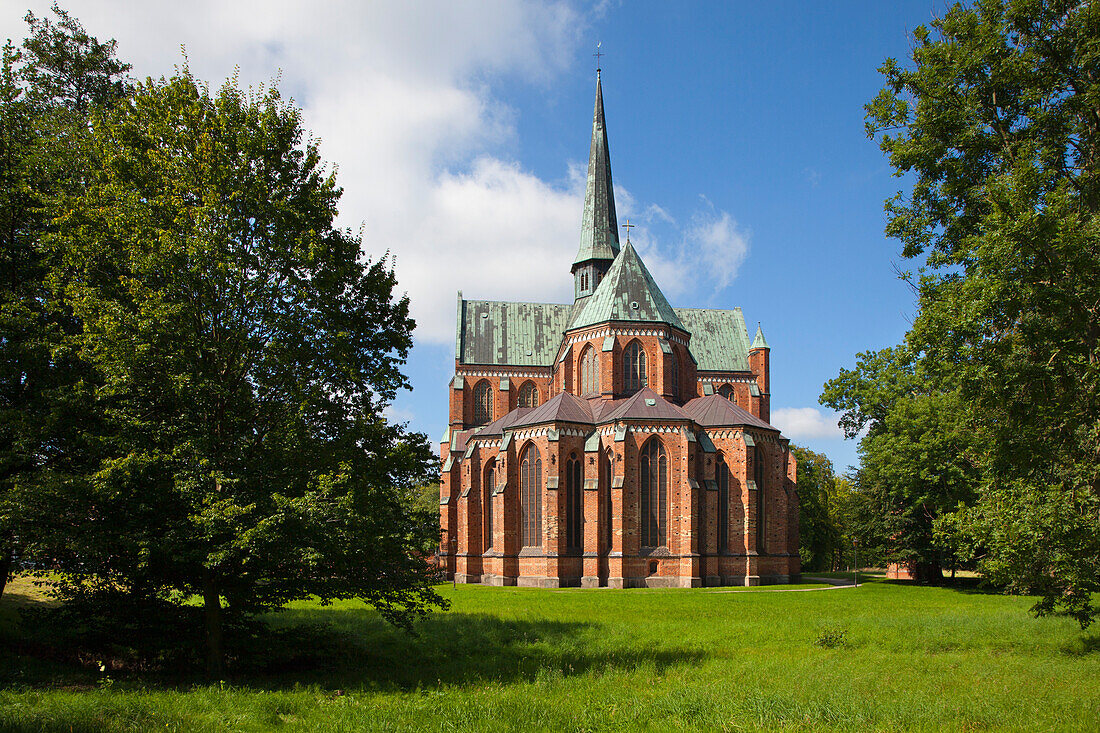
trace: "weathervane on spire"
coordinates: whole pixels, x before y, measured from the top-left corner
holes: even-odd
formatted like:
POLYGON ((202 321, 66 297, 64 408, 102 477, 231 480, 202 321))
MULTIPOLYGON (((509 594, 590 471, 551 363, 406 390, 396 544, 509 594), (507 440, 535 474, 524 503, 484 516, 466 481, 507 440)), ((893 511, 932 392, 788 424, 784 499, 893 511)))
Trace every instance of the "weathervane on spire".
POLYGON ((630 235, 630 229, 636 227, 636 225, 631 224, 629 219, 626 219, 626 223, 620 226, 626 230, 627 240, 626 240, 629 245, 630 241, 629 237, 630 235))
POLYGON ((604 55, 600 50, 602 45, 602 41, 597 41, 597 52, 592 55, 597 59, 597 74, 599 75, 601 71, 600 64, 600 58, 604 55))

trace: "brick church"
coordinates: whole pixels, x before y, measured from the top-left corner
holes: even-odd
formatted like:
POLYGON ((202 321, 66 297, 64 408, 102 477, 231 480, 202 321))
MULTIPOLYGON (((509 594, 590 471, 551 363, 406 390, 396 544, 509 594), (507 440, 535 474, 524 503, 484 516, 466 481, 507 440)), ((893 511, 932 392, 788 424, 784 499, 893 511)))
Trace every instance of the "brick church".
POLYGON ((796 467, 786 439, 770 423, 769 347, 760 327, 750 343, 742 311, 672 307, 628 239, 620 243, 599 74, 579 248, 571 269, 575 286, 574 302, 561 304, 468 300, 458 294, 455 375, 451 381, 449 426, 442 440, 440 493, 441 557, 449 577, 457 582, 548 587, 690 587, 788 582, 799 573, 796 467))

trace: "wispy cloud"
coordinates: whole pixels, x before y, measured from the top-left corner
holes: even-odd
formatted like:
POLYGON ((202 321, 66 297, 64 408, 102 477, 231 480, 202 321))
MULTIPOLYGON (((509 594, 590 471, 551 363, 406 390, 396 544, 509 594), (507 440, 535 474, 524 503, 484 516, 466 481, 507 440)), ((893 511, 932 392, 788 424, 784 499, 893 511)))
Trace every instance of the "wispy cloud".
MULTIPOLYGON (((690 215, 686 225, 678 226, 674 218, 658 205, 652 203, 643 210, 642 223, 632 236, 638 250, 663 291, 671 298, 693 294, 697 298, 700 292, 718 293, 732 283, 749 252, 751 234, 741 227, 729 212, 717 209, 706 197, 700 197, 702 206, 690 215)), ((696 301, 688 305, 701 305, 696 301)))
POLYGON ((772 411, 770 416, 772 424, 779 428, 785 436, 794 440, 817 439, 840 439, 844 438, 842 430, 838 426, 839 414, 812 407, 802 407, 800 408, 779 408, 772 411))

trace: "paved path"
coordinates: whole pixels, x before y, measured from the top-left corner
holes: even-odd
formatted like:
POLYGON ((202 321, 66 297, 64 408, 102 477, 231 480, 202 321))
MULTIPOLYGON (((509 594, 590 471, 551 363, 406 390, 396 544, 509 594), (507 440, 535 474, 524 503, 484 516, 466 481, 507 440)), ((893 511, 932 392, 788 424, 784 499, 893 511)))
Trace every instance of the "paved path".
POLYGON ((761 588, 757 590, 720 590, 716 589, 710 592, 719 593, 773 592, 796 592, 819 591, 833 590, 859 587, 846 580, 838 579, 803 576, 802 580, 806 582, 828 583, 828 587, 818 588, 761 588))

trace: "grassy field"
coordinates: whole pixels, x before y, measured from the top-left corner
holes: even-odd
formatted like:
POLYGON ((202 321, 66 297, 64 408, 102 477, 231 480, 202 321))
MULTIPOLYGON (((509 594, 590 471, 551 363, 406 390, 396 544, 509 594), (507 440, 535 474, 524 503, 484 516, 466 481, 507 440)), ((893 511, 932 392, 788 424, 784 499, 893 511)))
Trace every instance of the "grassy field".
MULTIPOLYGON (((214 686, 151 678, 115 679, 22 656, 0 661, 0 730, 88 731, 109 730, 601 730, 624 729, 675 730, 1096 730, 1100 724, 1100 633, 1081 631, 1067 619, 1032 619, 1029 599, 873 581, 859 587, 794 592, 694 590, 543 590, 445 586, 440 591, 453 601, 452 609, 421 624, 415 638, 389 628, 371 611, 351 602, 324 608, 301 602, 270 620, 284 630, 308 624, 318 655, 273 673, 242 676, 214 686)), ((25 584, 4 595, 0 615, 6 634, 32 632, 14 627, 14 607, 36 604, 25 584)))

